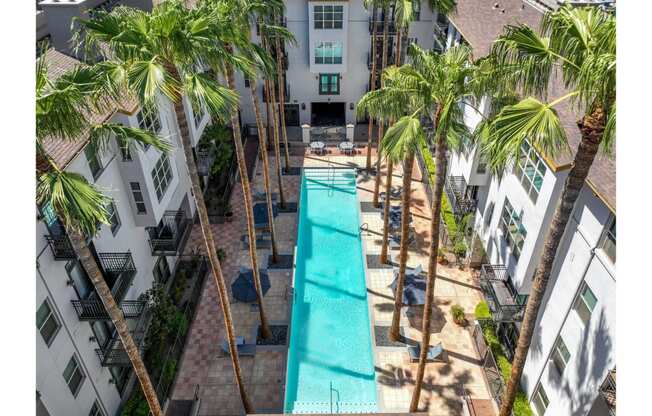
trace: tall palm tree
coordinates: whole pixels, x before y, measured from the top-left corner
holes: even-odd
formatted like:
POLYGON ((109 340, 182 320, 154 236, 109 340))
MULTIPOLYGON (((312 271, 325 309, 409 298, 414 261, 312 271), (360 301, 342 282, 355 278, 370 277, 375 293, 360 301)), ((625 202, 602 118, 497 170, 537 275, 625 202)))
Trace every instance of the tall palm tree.
POLYGON ((510 415, 518 388, 539 312, 559 245, 578 197, 594 160, 600 149, 609 155, 615 141, 616 109, 616 29, 615 16, 596 7, 575 8, 563 6, 557 10, 544 14, 539 33, 525 25, 509 25, 494 43, 491 56, 498 68, 506 73, 500 89, 515 85, 528 97, 514 105, 505 106, 490 123, 486 123, 482 152, 486 154, 492 171, 500 172, 517 158, 522 144, 526 140, 539 151, 551 157, 569 149, 566 133, 555 108, 567 99, 582 115, 577 124, 581 135, 581 139, 545 240, 544 247, 533 280, 512 365, 512 369, 500 410, 500 416, 510 415), (546 97, 551 78, 559 75, 563 81, 568 94, 547 102, 534 97, 546 97))
MULTIPOLYGON (((382 5, 383 27, 382 54, 380 71, 382 72, 387 67, 388 53, 388 48, 389 20, 390 22, 389 13, 391 0, 380 0, 382 5)), ((374 187, 373 200, 372 200, 374 207, 379 207, 379 195, 382 159, 381 158, 381 152, 379 151, 378 150, 376 160, 376 174, 374 182, 374 187)), ((378 130, 378 136, 379 150, 381 141, 384 134, 384 130, 386 119, 378 118, 379 123, 378 130)), ((381 78, 381 89, 382 87, 382 76, 381 78)))
MULTIPOLYGON (((378 0, 365 0, 364 5, 367 9, 372 8, 372 26, 371 47, 370 56, 372 61, 371 78, 369 89, 371 91, 375 90, 376 82, 376 49, 377 27, 378 0)), ((366 164, 366 169, 369 173, 371 169, 371 150, 373 138, 373 117, 369 114, 367 147, 366 164)))
MULTIPOLYGON (((285 87, 284 74, 285 72, 282 61, 282 55, 281 40, 278 33, 274 33, 273 37, 276 57, 276 67, 279 96, 278 107, 275 103, 274 111, 279 111, 280 127, 282 133, 284 146, 284 153, 285 169, 289 174, 290 164, 289 151, 285 121, 285 87)), ((280 6, 276 8, 272 15, 274 22, 279 24, 277 26, 282 26, 284 4, 280 2, 280 6), (278 17, 278 23, 277 21, 276 17, 278 17)))
POLYGON ((130 148, 134 142, 151 145, 166 153, 171 147, 149 132, 111 123, 94 124, 92 114, 109 110, 115 100, 120 98, 120 90, 107 83, 106 68, 102 63, 92 67, 78 67, 53 80, 49 80, 45 54, 37 63, 36 85, 36 134, 38 186, 37 191, 37 202, 42 205, 47 204, 52 207, 66 230, 71 246, 92 283, 115 328, 153 415, 159 416, 163 414, 157 395, 137 346, 132 337, 124 316, 104 278, 100 268, 87 243, 87 236, 92 237, 97 233, 99 223, 109 224, 106 208, 109 200, 98 188, 88 182, 82 175, 62 170, 47 152, 44 140, 55 137, 59 140, 77 141, 90 136, 89 145, 94 152, 107 151, 110 138, 115 138, 121 148, 130 148))
MULTIPOLYGON (((249 413, 254 410, 243 384, 242 374, 235 342, 235 335, 225 280, 220 265, 190 141, 186 114, 182 101, 183 95, 208 110, 212 117, 219 119, 225 114, 232 114, 232 119, 236 152, 243 187, 248 225, 252 223, 250 189, 246 172, 236 108, 237 95, 233 90, 222 86, 209 74, 198 69, 204 64, 219 72, 227 61, 229 69, 234 64, 246 69, 251 65, 246 59, 234 56, 224 42, 246 43, 246 38, 234 28, 231 20, 217 13, 205 3, 192 10, 187 10, 179 0, 169 0, 154 8, 151 13, 124 7, 115 8, 111 13, 97 13, 92 20, 78 20, 84 30, 86 48, 97 48, 98 43, 102 43, 107 63, 116 61, 115 76, 122 78, 129 89, 144 103, 151 103, 158 94, 170 99, 173 103, 203 236, 213 275, 217 286, 236 383, 245 411, 249 413)), ((256 258, 254 249, 251 257, 261 314, 261 325, 264 331, 266 325, 262 303, 256 258)), ((250 245, 255 249, 255 236, 250 232, 250 245)), ((231 69, 229 86, 233 84, 231 69)))

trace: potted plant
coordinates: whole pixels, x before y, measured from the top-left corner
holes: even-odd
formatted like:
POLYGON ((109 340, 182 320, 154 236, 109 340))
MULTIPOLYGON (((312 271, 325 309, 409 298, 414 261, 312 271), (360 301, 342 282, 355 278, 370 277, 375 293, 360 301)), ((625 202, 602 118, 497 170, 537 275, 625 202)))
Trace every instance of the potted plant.
POLYGON ((453 247, 453 254, 455 255, 456 261, 459 266, 462 270, 464 266, 463 261, 466 257, 467 251, 467 247, 466 243, 463 238, 457 238, 455 243, 453 247))
POLYGON ((468 323, 467 322, 464 309, 458 304, 456 304, 451 307, 451 314, 453 318, 453 320, 457 325, 464 326, 468 323))
POLYGON ((444 247, 439 247, 438 252, 437 259, 438 263, 442 265, 446 265, 448 264, 448 260, 446 255, 447 251, 448 250, 444 247))

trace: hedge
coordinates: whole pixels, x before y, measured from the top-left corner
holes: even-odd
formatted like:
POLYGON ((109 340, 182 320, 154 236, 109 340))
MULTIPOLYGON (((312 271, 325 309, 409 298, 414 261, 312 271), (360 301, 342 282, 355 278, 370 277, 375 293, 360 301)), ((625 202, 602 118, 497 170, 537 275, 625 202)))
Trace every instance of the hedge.
MULTIPOLYGON (((505 384, 507 384, 511 374, 512 364, 505 355, 495 331, 495 323, 491 319, 491 315, 487 303, 481 300, 475 308, 475 317, 480 323, 484 336, 487 345, 491 350, 496 360, 496 363, 500 371, 505 384)), ((533 414, 529 405, 527 397, 520 387, 519 388, 513 406, 513 416, 532 416, 533 414)))

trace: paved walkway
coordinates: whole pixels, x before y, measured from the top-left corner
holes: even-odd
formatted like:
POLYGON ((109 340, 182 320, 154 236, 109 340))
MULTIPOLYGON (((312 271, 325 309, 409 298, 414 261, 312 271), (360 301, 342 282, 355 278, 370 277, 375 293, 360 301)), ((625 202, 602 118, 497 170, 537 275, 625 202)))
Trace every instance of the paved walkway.
MULTIPOLYGON (((432 415, 462 415, 462 403, 460 398, 462 385, 475 400, 489 399, 489 394, 468 331, 451 322, 450 307, 458 303, 470 314, 482 296, 469 272, 454 268, 438 266, 438 277, 435 288, 436 303, 434 310, 432 345, 442 342, 447 352, 447 363, 428 363, 421 398, 421 410, 432 415)), ((243 410, 234 383, 230 359, 222 353, 219 346, 225 335, 214 279, 209 278, 193 323, 172 395, 172 399, 191 399, 197 387, 202 401, 200 412, 201 416, 242 414, 243 410)), ((287 352, 283 347, 259 347, 255 357, 243 357, 241 361, 246 387, 258 413, 282 413, 287 352)), ((374 347, 380 412, 406 412, 409 405, 417 363, 411 364, 404 347, 374 347)), ((227 252, 222 266, 228 285, 233 280, 240 266, 250 267, 248 252, 241 239, 246 232, 241 187, 238 183, 231 197, 234 218, 232 222, 212 226, 217 244, 227 252)), ((420 174, 415 163, 412 212, 418 245, 409 253, 408 265, 421 264, 427 268, 430 212, 420 174)), ((393 296, 388 286, 391 281, 391 269, 368 269, 367 283, 373 323, 380 332, 391 323, 393 296)), ((270 324, 288 324, 291 310, 288 287, 292 270, 270 270, 271 289, 265 297, 265 306, 270 324)), ((329 164, 364 167, 366 157, 359 152, 354 156, 341 156, 336 149, 323 156, 292 156, 292 166, 325 166, 329 164)), ((236 335, 245 337, 248 342, 254 342, 259 314, 249 304, 231 301, 236 335)), ((275 223, 280 254, 291 254, 295 245, 297 218, 295 213, 281 213, 275 223)), ((367 254, 379 254, 382 235, 382 221, 378 212, 363 212, 363 221, 369 223, 369 231, 363 235, 367 254)), ((405 335, 412 340, 420 341, 422 307, 404 308, 401 324, 405 335)), ((362 174, 358 178, 358 193, 360 201, 372 201, 374 176, 362 174)), ((300 176, 283 176, 287 202, 297 202, 300 176)), ((199 226, 195 225, 187 246, 188 252, 196 247, 204 251, 199 226)), ((254 192, 263 192, 261 164, 258 160, 254 182, 254 192)), ((266 266, 270 249, 258 249, 258 255, 262 268, 266 266)), ((401 185, 401 167, 394 170, 393 185, 401 185)), ((275 179, 272 175, 272 184, 276 193, 275 179)), ((269 163, 273 170, 274 157, 269 163)))

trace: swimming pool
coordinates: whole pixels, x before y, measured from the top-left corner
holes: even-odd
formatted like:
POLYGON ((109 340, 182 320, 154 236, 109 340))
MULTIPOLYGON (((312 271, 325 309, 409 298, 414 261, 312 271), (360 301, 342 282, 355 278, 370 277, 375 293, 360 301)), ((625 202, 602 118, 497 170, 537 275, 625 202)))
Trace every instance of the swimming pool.
POLYGON ((356 175, 354 169, 305 169, 302 178, 293 302, 284 409, 285 413, 337 413, 374 412, 378 410, 370 327, 359 224, 358 203, 356 191, 356 175))

